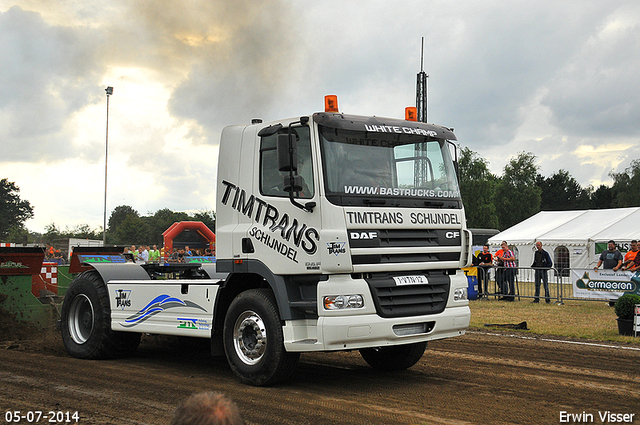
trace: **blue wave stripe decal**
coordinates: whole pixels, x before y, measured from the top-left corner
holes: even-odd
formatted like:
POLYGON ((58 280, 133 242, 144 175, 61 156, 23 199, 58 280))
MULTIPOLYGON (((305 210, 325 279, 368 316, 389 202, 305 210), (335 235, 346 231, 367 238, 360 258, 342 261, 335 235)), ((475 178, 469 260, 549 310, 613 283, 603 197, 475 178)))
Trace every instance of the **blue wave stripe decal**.
POLYGON ((166 294, 163 294, 155 298, 142 309, 125 319, 125 324, 120 324, 125 327, 132 327, 147 320, 156 315, 171 308, 182 307, 195 308, 206 312, 206 309, 191 301, 187 300, 186 301, 166 294))
POLYGON ((161 304, 170 300, 179 301, 177 302, 184 303, 182 300, 176 298, 166 294, 164 294, 157 297, 147 304, 144 308, 139 311, 143 312, 152 306, 156 304, 161 304))

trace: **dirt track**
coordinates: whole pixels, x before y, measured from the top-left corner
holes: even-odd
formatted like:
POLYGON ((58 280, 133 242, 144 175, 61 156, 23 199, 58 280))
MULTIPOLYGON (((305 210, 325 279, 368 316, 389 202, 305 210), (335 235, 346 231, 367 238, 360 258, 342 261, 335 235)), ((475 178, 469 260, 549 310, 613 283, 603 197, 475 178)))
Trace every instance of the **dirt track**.
POLYGON ((254 388, 240 384, 222 359, 214 359, 204 350, 186 348, 172 340, 145 337, 135 357, 111 361, 82 361, 67 356, 57 335, 48 335, 45 339, 0 344, 0 387, 0 410, 43 411, 79 412, 81 424, 166 424, 177 402, 193 392, 208 390, 224 392, 236 401, 249 424, 477 424, 491 423, 522 424, 561 423, 560 412, 593 414, 593 423, 601 423, 598 412, 634 414, 632 423, 640 424, 640 350, 571 344, 472 332, 463 337, 431 343, 421 361, 411 369, 400 373, 379 373, 369 368, 357 353, 303 354, 292 381, 274 388, 254 388))

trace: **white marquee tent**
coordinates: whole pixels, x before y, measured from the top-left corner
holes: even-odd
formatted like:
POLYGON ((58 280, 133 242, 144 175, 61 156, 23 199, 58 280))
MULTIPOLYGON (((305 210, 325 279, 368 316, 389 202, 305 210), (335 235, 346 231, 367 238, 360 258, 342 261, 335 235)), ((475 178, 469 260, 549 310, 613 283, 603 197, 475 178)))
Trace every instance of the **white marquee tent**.
POLYGON ((502 240, 507 241, 510 246, 514 248, 519 267, 530 267, 533 261, 533 255, 536 241, 541 241, 544 249, 549 252, 556 268, 592 268, 596 265, 603 246, 605 250, 607 241, 613 239, 624 256, 632 239, 640 240, 640 207, 629 208, 569 211, 542 211, 526 220, 490 238, 488 242, 494 253, 499 247, 502 240), (596 243, 600 247, 597 255, 596 243))

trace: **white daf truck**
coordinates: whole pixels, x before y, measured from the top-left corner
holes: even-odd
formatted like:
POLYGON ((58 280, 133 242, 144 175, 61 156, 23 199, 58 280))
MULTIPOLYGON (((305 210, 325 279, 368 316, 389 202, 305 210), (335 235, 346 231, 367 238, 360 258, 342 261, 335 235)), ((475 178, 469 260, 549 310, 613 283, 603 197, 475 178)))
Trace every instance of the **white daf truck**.
POLYGON ((69 286, 62 308, 61 332, 66 349, 73 357, 95 359, 128 356, 136 350, 142 333, 209 338, 213 355, 225 355, 232 370, 244 383, 257 386, 270 385, 289 378, 301 352, 357 350, 371 367, 395 371, 413 366, 423 355, 427 341, 462 335, 470 324, 466 277, 460 269, 471 262, 471 243, 456 177, 454 135, 450 128, 405 120, 347 115, 337 112, 336 99, 328 97, 326 111, 291 119, 224 128, 220 142, 217 190, 216 264, 153 264, 90 262, 92 269, 79 274, 69 286))

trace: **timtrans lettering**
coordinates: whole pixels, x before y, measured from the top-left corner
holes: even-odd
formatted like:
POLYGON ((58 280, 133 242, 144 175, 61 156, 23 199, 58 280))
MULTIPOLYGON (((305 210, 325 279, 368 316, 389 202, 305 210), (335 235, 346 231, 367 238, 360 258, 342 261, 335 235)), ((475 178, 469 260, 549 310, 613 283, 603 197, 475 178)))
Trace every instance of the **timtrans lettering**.
POLYGON ((116 307, 122 307, 123 309, 126 307, 130 307, 131 305, 131 300, 127 298, 130 294, 130 291, 120 290, 116 290, 116 307))
POLYGON ((402 224, 404 221, 403 216, 401 212, 374 212, 370 211, 362 212, 352 212, 346 211, 350 224, 402 224))
MULTIPOLYGON (((226 187, 221 200, 222 204, 227 205, 231 199, 231 207, 246 216, 252 219, 257 223, 267 228, 272 232, 279 232, 281 237, 288 242, 292 241, 296 247, 300 247, 309 255, 315 254, 317 250, 317 242, 320 240, 319 233, 315 228, 299 223, 296 218, 291 219, 287 212, 281 215, 278 209, 274 206, 253 195, 248 196, 245 190, 227 181, 221 181, 226 187)), ((288 254, 284 254, 290 258, 288 254)))

